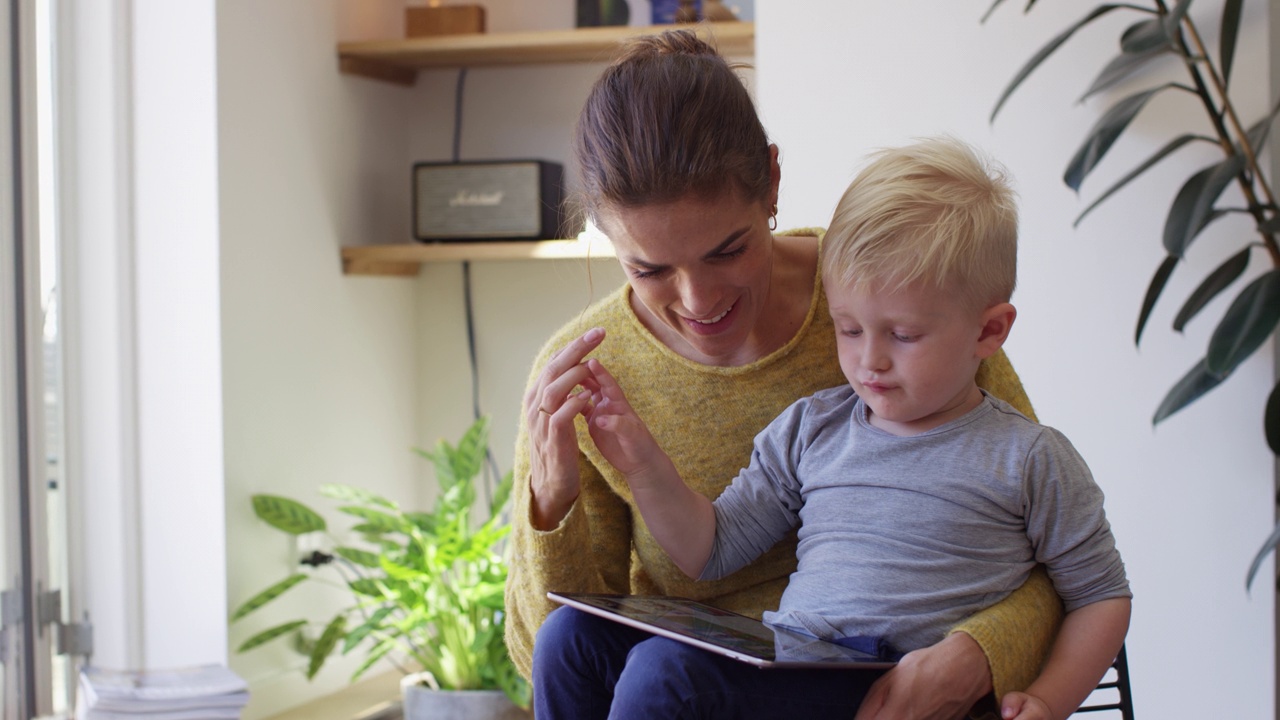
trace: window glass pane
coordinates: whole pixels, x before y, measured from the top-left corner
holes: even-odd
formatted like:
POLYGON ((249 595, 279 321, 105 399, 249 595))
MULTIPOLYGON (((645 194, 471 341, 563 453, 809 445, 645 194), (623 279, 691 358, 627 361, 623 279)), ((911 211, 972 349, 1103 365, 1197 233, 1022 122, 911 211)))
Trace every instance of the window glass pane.
MULTIPOLYGON (((67 478, 65 474, 65 396, 63 376, 64 339, 61 318, 61 246, 58 219, 58 174, 56 92, 55 37, 56 0, 36 0, 31 4, 35 41, 32 45, 33 84, 35 88, 36 169, 26 177, 37 187, 25 189, 36 193, 36 227, 40 257, 40 328, 31 333, 31 342, 40 342, 41 404, 41 447, 44 453, 32 482, 33 509, 44 509, 44 522, 35 526, 40 535, 32 540, 39 546, 35 558, 44 560, 45 566, 35 571, 42 588, 60 591, 59 621, 69 621, 68 602, 70 594, 67 554, 67 478)), ((36 659, 48 659, 52 666, 42 675, 49 679, 49 712, 56 715, 68 710, 74 685, 70 680, 70 658, 58 655, 58 627, 56 623, 42 628, 41 643, 47 643, 36 659)))
MULTIPOLYGON (((15 202, 13 176, 16 149, 12 143, 13 133, 10 53, 0 53, 0 664, 0 716, 6 720, 20 720, 27 717, 28 709, 25 704, 29 695, 25 629, 22 623, 23 599, 27 589, 21 561, 23 548, 19 509, 22 480, 19 468, 18 361, 20 351, 17 340, 17 242, 14 219, 15 202)), ((6 6, 0 14, 0 44, 7 48, 11 39, 9 11, 6 6)))
MULTIPOLYGON (((39 248, 41 329, 30 338, 41 343, 43 461, 39 470, 44 475, 37 478, 36 491, 44 493, 45 520, 43 538, 45 550, 44 587, 61 589, 62 606, 59 618, 70 621, 67 605, 69 594, 67 551, 67 508, 66 499, 64 426, 63 343, 61 331, 60 273, 61 265, 57 205, 57 181, 55 76, 56 36, 53 25, 56 14, 56 0, 36 0, 35 5, 35 40, 34 47, 35 79, 38 218, 36 223, 39 248)), ((57 629, 49 626, 44 634, 53 664, 50 675, 52 713, 62 713, 68 709, 71 689, 69 658, 56 655, 57 629)))

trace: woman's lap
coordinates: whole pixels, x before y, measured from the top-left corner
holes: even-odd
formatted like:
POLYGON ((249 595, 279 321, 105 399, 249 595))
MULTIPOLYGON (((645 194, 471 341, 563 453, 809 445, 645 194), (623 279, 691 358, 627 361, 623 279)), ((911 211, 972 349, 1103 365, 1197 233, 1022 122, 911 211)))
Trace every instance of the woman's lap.
POLYGON ((559 608, 546 619, 535 644, 534 671, 535 716, 542 720, 561 718, 607 718, 614 720, 637 718, 792 718, 851 717, 878 673, 866 671, 832 670, 765 670, 569 608, 559 608))

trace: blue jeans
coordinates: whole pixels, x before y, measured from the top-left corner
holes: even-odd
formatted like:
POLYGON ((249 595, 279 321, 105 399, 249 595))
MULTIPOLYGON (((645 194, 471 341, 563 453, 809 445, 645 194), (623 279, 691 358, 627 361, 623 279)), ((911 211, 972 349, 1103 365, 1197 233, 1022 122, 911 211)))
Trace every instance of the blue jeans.
POLYGON ((535 717, 539 720, 589 720, 595 718, 630 720, 713 718, 789 719, 852 718, 871 684, 883 673, 877 671, 833 669, 763 669, 566 607, 553 610, 538 632, 534 652, 533 677, 535 717))

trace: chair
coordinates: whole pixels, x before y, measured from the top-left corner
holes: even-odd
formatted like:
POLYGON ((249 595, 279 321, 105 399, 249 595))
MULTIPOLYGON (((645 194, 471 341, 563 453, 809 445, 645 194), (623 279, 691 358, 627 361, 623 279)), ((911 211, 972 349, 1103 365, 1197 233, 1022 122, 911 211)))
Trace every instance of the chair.
POLYGON ((1126 651, 1123 645, 1112 666, 1112 670, 1105 675, 1096 689, 1077 710, 1073 717, 1080 716, 1084 713, 1107 711, 1118 711, 1122 720, 1134 720, 1126 651))

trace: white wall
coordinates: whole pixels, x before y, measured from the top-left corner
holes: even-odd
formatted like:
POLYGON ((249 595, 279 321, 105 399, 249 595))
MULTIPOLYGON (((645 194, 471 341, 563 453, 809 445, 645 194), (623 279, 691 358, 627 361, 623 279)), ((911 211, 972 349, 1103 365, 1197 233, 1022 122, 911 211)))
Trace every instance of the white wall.
MULTIPOLYGON (((1137 84, 1081 105, 1074 102, 1115 50, 1115 37, 1135 17, 1105 18, 1081 32, 1019 90, 992 128, 986 121, 995 100, 1017 69, 1042 45, 1089 9, 1076 3, 1041 3, 1024 16, 1021 3, 1006 3, 984 27, 978 22, 989 1, 949 3, 902 0, 850 3, 795 0, 757 5, 758 96, 766 127, 782 149, 783 179, 780 220, 783 225, 824 224, 867 150, 941 132, 953 133, 988 150, 1011 169, 1021 196, 1022 230, 1018 322, 1007 348, 1043 421, 1063 429, 1083 453, 1108 497, 1108 510, 1136 595, 1128 646, 1137 710, 1142 716, 1263 718, 1273 716, 1273 594, 1268 588, 1269 564, 1251 598, 1244 590, 1244 570, 1273 523, 1272 462, 1261 435, 1261 409, 1271 385, 1271 353, 1261 352, 1215 392, 1152 431, 1150 418, 1168 388, 1201 357, 1213 324, 1229 300, 1219 299, 1180 336, 1167 329, 1183 297, 1251 234, 1249 222, 1224 219, 1194 245, 1156 308, 1139 353, 1132 345, 1133 328, 1145 286, 1163 255, 1159 239, 1167 206, 1183 180, 1215 155, 1198 149, 1180 154, 1118 195, 1073 231, 1070 224, 1089 199, 1184 128, 1207 129, 1191 96, 1154 100, 1076 197, 1059 180, 1066 163, 1103 108, 1137 84)), ((1267 92, 1264 8, 1250 3, 1236 63, 1235 98, 1249 123, 1265 112, 1267 92)), ((1203 28, 1216 35, 1217 18, 1196 15, 1203 28)))
MULTIPOLYGON (((339 261, 340 246, 409 241, 409 174, 413 161, 450 158, 455 72, 427 72, 413 89, 338 74, 335 42, 401 35, 402 3, 353 0, 218 0, 220 188, 222 237, 223 345, 229 603, 232 608, 289 571, 295 555, 288 542, 253 518, 248 498, 259 491, 281 494, 326 507, 316 490, 322 483, 347 482, 367 487, 411 505, 426 506, 435 494, 430 470, 409 448, 433 446, 440 437, 454 441, 471 421, 471 375, 466 350, 460 262, 425 266, 417 279, 342 276, 339 261)), ((501 469, 510 469, 519 399, 532 357, 549 333, 591 301, 618 286, 622 276, 611 261, 583 261, 491 262, 472 266, 483 410, 493 416, 493 447, 501 469)), ((463 158, 537 157, 566 162, 571 124, 593 71, 557 65, 536 70, 474 71, 468 83, 463 158)), ((302 677, 303 660, 280 641, 239 656, 233 648, 255 632, 305 613, 321 618, 340 607, 341 593, 321 598, 296 592, 231 628, 231 666, 251 681, 252 699, 246 718, 262 717, 344 687, 358 657, 331 663, 312 684, 302 677)), ((491 31, 572 26, 572 4, 565 2, 553 12, 515 2, 486 4, 491 31)))
MULTIPOLYGON (((1073 233, 1069 224, 1081 204, 1056 178, 1103 103, 1072 104, 1113 45, 1115 23, 1086 30, 1014 97, 994 129, 985 122, 991 104, 1020 62, 1081 11, 1069 4, 1040 4, 1028 17, 1010 5, 983 27, 977 21, 987 2, 946 4, 907 0, 840 4, 797 0, 758 4, 757 89, 766 127, 783 149, 782 225, 823 224, 867 149, 945 130, 969 138, 1005 161, 1016 176, 1024 207, 1020 321, 1008 348, 1043 419, 1068 433, 1090 461, 1104 489, 1137 596, 1129 644, 1138 706, 1145 715, 1261 717, 1272 707, 1272 595, 1243 593, 1243 569, 1271 525, 1270 461, 1260 439, 1260 415, 1271 362, 1255 359, 1215 393, 1152 432, 1148 418, 1165 391, 1200 355, 1220 302, 1180 338, 1166 329, 1178 300, 1228 251, 1205 237, 1173 279, 1139 354, 1131 346, 1132 325, 1143 290, 1161 255, 1157 238, 1165 207, 1183 176, 1208 157, 1187 153, 1124 192, 1073 233)), ((459 263, 428 264, 416 280, 343 277, 336 256, 341 245, 408 241, 408 177, 412 161, 450 158, 455 72, 424 72, 411 90, 336 73, 335 40, 395 36, 401 31, 397 1, 218 0, 220 201, 229 596, 233 606, 289 569, 290 548, 249 514, 248 495, 266 490, 322 502, 313 491, 324 482, 355 482, 422 505, 433 496, 429 476, 407 448, 458 436, 472 412, 459 263)), ((510 262, 472 264, 482 409, 493 416, 493 445, 500 467, 509 469, 519 400, 531 356, 551 330, 622 281, 612 261, 510 262)), ((571 124, 597 66, 473 69, 466 80, 462 159, 535 157, 567 162, 571 124)), ((335 666, 310 685, 300 679, 301 660, 281 646, 231 658, 254 685, 251 719, 344 685, 351 665, 335 666)), ((1085 198, 1164 141, 1184 107, 1171 98, 1152 106, 1086 187, 1085 198)), ((560 28, 572 25, 572 3, 486 2, 490 31, 560 28)), ((1251 117, 1265 105, 1261 22, 1250 22, 1236 68, 1241 105, 1251 117)), ((290 612, 285 607, 231 632, 232 645, 290 612)), ((1238 222, 1223 220, 1212 235, 1245 232, 1238 222)))
POLYGON ((67 259, 63 281, 66 303, 69 470, 77 511, 79 581, 72 609, 87 610, 96 626, 95 661, 109 667, 159 668, 223 661, 226 655, 226 579, 215 570, 225 565, 219 323, 216 100, 213 2, 135 2, 96 2, 63 15, 60 75, 60 200, 67 259))
MULTIPOLYGON (((218 3, 220 176, 221 182, 225 451, 227 481, 228 593, 232 608, 290 571, 295 560, 290 542, 252 517, 249 496, 257 491, 281 494, 328 509, 317 488, 324 483, 353 483, 401 499, 412 499, 410 446, 414 441, 415 364, 412 284, 342 277, 338 247, 393 238, 405 229, 407 190, 397 167, 404 154, 405 96, 401 89, 338 75, 334 44, 345 33, 379 33, 399 17, 374 3, 301 0, 223 0, 218 3)), ((356 659, 335 663, 311 684, 302 675, 303 660, 281 641, 240 656, 233 649, 254 632, 311 611, 320 620, 343 599, 339 592, 325 598, 298 592, 231 628, 231 665, 252 683, 250 718, 344 687, 356 659)))

